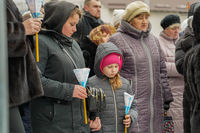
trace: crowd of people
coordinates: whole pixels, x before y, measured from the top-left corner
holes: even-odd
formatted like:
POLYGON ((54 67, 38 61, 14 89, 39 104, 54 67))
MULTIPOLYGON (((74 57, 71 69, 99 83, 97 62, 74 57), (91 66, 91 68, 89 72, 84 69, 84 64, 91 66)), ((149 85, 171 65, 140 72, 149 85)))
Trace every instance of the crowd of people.
POLYGON ((92 132, 101 133, 122 133, 126 132, 133 133, 162 133, 164 129, 164 114, 167 112, 173 119, 175 133, 196 133, 200 132, 199 107, 200 91, 199 93, 200 75, 199 69, 200 64, 198 54, 199 54, 200 32, 200 2, 192 4, 188 14, 188 18, 184 22, 184 26, 181 26, 181 21, 179 15, 171 14, 165 16, 160 21, 160 25, 163 29, 157 38, 151 31, 152 27, 149 17, 151 14, 149 6, 145 2, 139 1, 132 2, 123 10, 113 12, 113 22, 109 23, 104 23, 101 19, 101 0, 85 0, 83 11, 76 5, 70 2, 62 1, 51 1, 44 4, 42 8, 42 18, 39 19, 33 18, 29 15, 22 16, 19 11, 13 0, 6 0, 7 25, 9 80, 9 129, 10 133, 88 133, 92 132), (83 106, 83 99, 88 98, 89 90, 79 84, 73 69, 90 68, 90 72, 87 86, 96 88, 97 99, 102 97, 99 92, 104 93, 106 108, 94 112, 87 110, 87 116, 83 106), (134 97, 133 101, 128 112, 125 109, 125 104, 124 93, 127 93, 134 97), (39 62, 34 61, 36 57, 34 41, 36 32, 38 33, 39 51, 39 62))

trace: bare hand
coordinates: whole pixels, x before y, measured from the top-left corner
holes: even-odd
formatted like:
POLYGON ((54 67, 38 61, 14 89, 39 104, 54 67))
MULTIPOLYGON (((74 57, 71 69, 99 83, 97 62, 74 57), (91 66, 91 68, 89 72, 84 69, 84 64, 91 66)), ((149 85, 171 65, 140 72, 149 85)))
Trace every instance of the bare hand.
POLYGON ((32 35, 38 33, 40 31, 42 22, 39 20, 35 18, 30 18, 26 20, 23 22, 23 24, 25 28, 25 34, 28 35, 32 35))
POLYGON ((96 117, 94 121, 89 119, 90 127, 91 129, 92 127, 92 131, 97 131, 101 129, 101 121, 99 117, 96 117))
POLYGON ((84 88, 84 87, 79 85, 75 85, 73 93, 73 96, 71 97, 82 99, 87 98, 87 95, 86 88, 84 88))
POLYGON ((124 124, 126 128, 130 127, 131 121, 130 115, 125 115, 125 119, 123 120, 123 124, 124 124))

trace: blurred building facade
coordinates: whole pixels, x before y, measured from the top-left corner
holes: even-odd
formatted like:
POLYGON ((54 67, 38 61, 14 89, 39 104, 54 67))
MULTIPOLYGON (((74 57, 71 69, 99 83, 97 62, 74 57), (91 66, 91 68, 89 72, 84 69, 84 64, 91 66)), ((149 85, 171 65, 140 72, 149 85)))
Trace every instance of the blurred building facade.
MULTIPOLYGON (((188 17, 187 16, 187 11, 188 11, 187 7, 191 4, 195 2, 197 2, 200 0, 139 0, 146 3, 150 6, 151 12, 150 20, 152 25, 152 31, 157 37, 162 29, 160 25, 160 22, 162 18, 169 14, 175 14, 180 16, 181 20, 181 22, 188 17)), ((104 22, 109 23, 112 21, 112 14, 114 9, 124 9, 127 5, 136 0, 101 0, 102 4, 102 10, 101 17, 104 22)), ((26 5, 25 0, 14 0, 17 5, 22 13, 28 10, 27 6, 26 5)), ((83 8, 83 4, 84 0, 65 0, 75 4, 79 5, 80 8, 83 8)), ((52 0, 44 0, 44 4, 45 3, 52 0)))

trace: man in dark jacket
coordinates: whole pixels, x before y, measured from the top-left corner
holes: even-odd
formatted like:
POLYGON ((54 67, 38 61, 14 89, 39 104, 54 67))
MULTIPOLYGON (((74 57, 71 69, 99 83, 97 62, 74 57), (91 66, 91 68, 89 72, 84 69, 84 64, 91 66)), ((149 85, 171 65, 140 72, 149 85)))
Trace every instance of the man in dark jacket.
POLYGON ((40 78, 39 75, 38 70, 35 63, 34 58, 32 54, 31 48, 34 48, 32 41, 33 41, 32 35, 40 31, 41 26, 41 22, 39 20, 31 18, 23 22, 22 23, 22 18, 20 13, 13 0, 6 0, 7 26, 8 49, 8 62, 9 84, 9 89, 10 123, 10 133, 25 133, 18 107, 20 105, 31 100, 32 99, 40 96, 43 95, 43 91, 40 78))
POLYGON ((94 60, 96 52, 96 50, 97 46, 93 43, 90 40, 88 36, 91 30, 96 27, 103 23, 104 22, 100 19, 101 13, 101 4, 100 0, 85 0, 84 5, 84 14, 82 18, 77 26, 77 30, 74 34, 73 37, 79 44, 83 52, 85 60, 86 66, 87 67, 88 67, 91 69, 90 74, 90 76, 93 76, 94 74, 93 68, 94 64, 94 60))
POLYGON ((200 24, 199 26, 200 20, 200 6, 198 6, 195 11, 194 13, 192 25, 194 34, 193 47, 186 53, 184 61, 184 71, 185 85, 188 85, 184 88, 187 88, 187 93, 186 93, 189 97, 188 107, 189 113, 187 114, 189 118, 187 128, 187 130, 185 130, 185 133, 199 133, 200 131, 200 126, 199 128, 200 120, 199 122, 200 116, 200 90, 200 66, 200 24))
MULTIPOLYGON (((189 14, 187 15, 192 17, 189 17, 187 22, 188 24, 188 25, 184 31, 182 36, 179 39, 176 44, 175 61, 177 70, 180 74, 184 75, 185 85, 184 84, 183 102, 183 107, 184 125, 184 132, 186 133, 190 133, 191 131, 191 127, 190 120, 191 116, 189 115, 187 115, 191 113, 190 107, 193 100, 192 96, 190 92, 190 89, 186 80, 187 79, 184 73, 186 73, 186 67, 188 67, 183 64, 187 65, 186 61, 185 62, 184 64, 184 60, 188 60, 188 59, 185 59, 185 56, 189 54, 191 54, 191 52, 190 52, 195 39, 192 24, 193 18, 193 14, 197 8, 198 7, 200 6, 200 3, 198 2, 191 5, 191 8, 188 13, 189 14)), ((188 58, 190 56, 186 57, 188 58)))

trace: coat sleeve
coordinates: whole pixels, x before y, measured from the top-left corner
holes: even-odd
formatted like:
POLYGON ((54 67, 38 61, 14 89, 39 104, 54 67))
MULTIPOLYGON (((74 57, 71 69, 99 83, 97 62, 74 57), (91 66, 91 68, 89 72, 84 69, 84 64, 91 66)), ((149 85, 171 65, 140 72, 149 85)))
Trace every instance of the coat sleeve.
POLYGON ((165 61, 168 75, 168 77, 180 77, 181 76, 178 72, 176 68, 174 57, 166 57, 166 63, 165 61), (172 58, 174 59, 171 59, 172 58))
POLYGON ((27 43, 26 45, 26 40, 25 29, 23 23, 18 20, 12 11, 7 6, 6 12, 7 10, 7 31, 8 47, 8 57, 23 57, 27 54, 28 50, 27 43))
POLYGON ((159 46, 160 51, 159 49, 160 53, 160 71, 161 85, 163 89, 162 91, 163 91, 164 98, 164 102, 169 102, 173 101, 173 95, 172 97, 171 87, 170 89, 167 77, 167 70, 164 58, 164 56, 163 52, 159 46))
POLYGON ((176 44, 175 58, 175 62, 176 66, 178 72, 183 75, 183 64, 185 56, 187 51, 189 51, 192 46, 194 39, 194 37, 193 36, 189 34, 190 35, 185 35, 185 32, 184 35, 181 37, 179 39, 176 44))
POLYGON ((183 65, 185 54, 186 53, 182 50, 181 46, 181 42, 178 41, 176 46, 175 57, 175 61, 176 67, 178 72, 183 75, 183 65))
POLYGON ((45 69, 48 61, 49 56, 48 53, 48 48, 44 41, 39 38, 39 46, 40 60, 37 64, 41 72, 40 75, 42 83, 44 90, 44 96, 54 98, 61 99, 59 100, 71 101, 72 99, 73 92, 75 84, 66 83, 62 83, 58 81, 50 79, 49 78, 44 76, 45 69))

